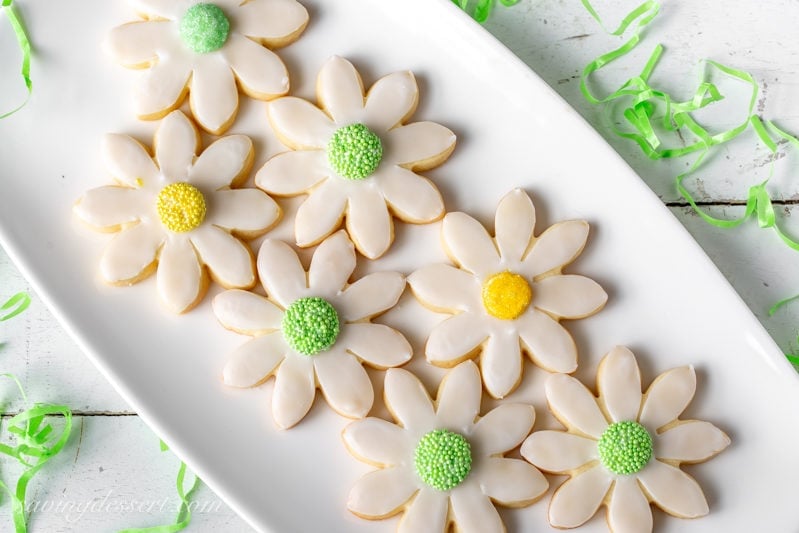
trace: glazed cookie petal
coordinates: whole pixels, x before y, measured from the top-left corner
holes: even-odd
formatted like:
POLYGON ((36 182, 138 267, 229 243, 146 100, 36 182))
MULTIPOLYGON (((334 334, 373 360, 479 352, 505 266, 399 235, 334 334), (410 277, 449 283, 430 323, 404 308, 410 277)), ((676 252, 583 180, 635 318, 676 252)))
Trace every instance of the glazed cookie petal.
POLYGON ((374 395, 371 382, 366 372, 358 360, 350 354, 338 350, 334 347, 331 351, 316 355, 313 360, 319 385, 329 405, 338 413, 349 418, 362 418, 368 413, 372 406, 374 395))
POLYGON ((438 312, 465 311, 476 307, 480 304, 477 297, 481 290, 479 282, 475 276, 465 271, 446 264, 434 264, 423 267, 411 274, 408 278, 408 283, 417 299, 421 301, 426 307, 438 312))
POLYGON ((482 493, 476 484, 463 484, 452 491, 450 497, 451 508, 458 531, 465 533, 505 533, 505 527, 496 509, 488 497, 482 493))
POLYGON ((580 253, 585 245, 588 236, 589 226, 587 222, 578 220, 561 222, 551 226, 537 238, 532 248, 524 259, 522 266, 525 275, 531 278, 535 277, 555 269, 559 269, 573 261, 580 253))
POLYGON ((473 425, 480 411, 481 395, 481 386, 480 375, 476 366, 470 360, 460 364, 448 373, 440 384, 437 396, 437 403, 436 416, 439 426, 445 426, 449 429, 461 434, 467 432, 473 425))
POLYGON ((495 501, 501 504, 510 506, 530 503, 540 497, 547 491, 549 484, 545 476, 533 466, 521 460, 501 457, 487 457, 480 466, 479 475, 481 485, 485 494, 495 501))
POLYGON ((156 119, 161 117, 166 113, 179 105, 186 93, 186 88, 192 73, 190 66, 179 61, 171 61, 162 59, 140 76, 134 88, 133 101, 134 109, 139 118, 146 119, 156 119))
POLYGON ((358 73, 350 62, 338 56, 332 56, 323 66, 317 78, 317 96, 319 103, 330 115, 337 125, 342 126, 361 121, 364 107, 363 84, 358 73))
POLYGON ((522 190, 517 188, 504 196, 499 203, 495 216, 495 229, 497 246, 502 257, 505 261, 516 264, 522 260, 533 238, 533 233, 536 220, 536 213, 531 198, 522 190))
POLYGON ((385 202, 381 194, 375 190, 361 187, 355 194, 350 195, 346 213, 346 224, 347 230, 359 252, 369 259, 376 259, 384 254, 388 249, 393 239, 393 224, 385 202))
POLYGON ((425 352, 428 361, 434 364, 448 366, 472 355, 488 336, 484 323, 471 313, 463 313, 449 318, 434 327, 426 343, 425 352))
POLYGON ((730 443, 729 437, 723 432, 709 422, 692 420, 684 422, 670 428, 659 435, 655 442, 655 455, 660 459, 673 460, 681 462, 701 462, 711 458, 726 448, 730 443))
POLYGON ((384 390, 386 406, 398 422, 405 428, 411 431, 423 432, 432 427, 435 421, 435 416, 432 403, 426 389, 418 379, 408 371, 394 368, 386 371, 384 390))
POLYGON ((186 181, 197 150, 199 146, 199 137, 196 129, 189 119, 180 111, 173 111, 163 119, 156 132, 154 146, 155 158, 163 175, 170 181, 186 181))
POLYGON ((600 362, 597 380, 599 394, 604 404, 606 411, 612 422, 631 421, 638 420, 642 396, 640 371, 634 355, 630 350, 622 346, 617 346, 600 362))
POLYGON ((360 516, 373 519, 390 516, 397 513, 413 495, 417 489, 414 479, 409 474, 407 469, 401 468, 388 468, 374 471, 366 474, 358 480, 349 493, 347 504, 347 509, 360 516))
POLYGON ((652 460, 638 475, 639 480, 656 505, 666 512, 674 516, 685 518, 696 518, 706 515, 709 511, 708 505, 704 495, 697 482, 690 476, 679 469, 656 460, 652 460))
POLYGON ((383 324, 361 323, 352 323, 344 327, 339 341, 343 347, 373 367, 383 369, 401 365, 410 360, 412 356, 412 348, 403 335, 397 331, 383 324))
POLYGON ((560 372, 569 373, 574 371, 577 367, 577 350, 573 339, 567 330, 556 321, 544 313, 533 309, 529 311, 517 321, 517 325, 520 337, 531 358, 536 365, 551 372, 560 372))
POLYGON ((277 306, 262 296, 248 291, 237 289, 231 289, 218 294, 213 300, 212 305, 215 316, 224 327, 242 334, 251 335, 259 335, 280 329, 283 313, 277 306))
POLYGON ((138 179, 146 183, 156 178, 159 170, 143 145, 126 135, 114 134, 106 134, 103 138, 101 149, 104 164, 113 178, 131 186, 139 186, 138 179))
POLYGON ((304 296, 307 292, 306 274, 298 257, 289 245, 279 240, 267 239, 262 244, 258 254, 257 263, 258 275, 269 297, 275 300, 285 309, 297 299, 304 296))
POLYGON ((164 305, 172 312, 181 313, 187 310, 197 302, 202 290, 202 282, 203 274, 201 265, 196 253, 188 239, 180 238, 168 239, 161 250, 156 276, 158 292, 164 305))
POLYGON ((447 493, 433 490, 420 490, 402 517, 398 526, 397 533, 418 533, 422 531, 428 531, 432 533, 442 533, 446 531, 449 498, 447 493))
POLYGON ((246 2, 231 13, 237 31, 246 36, 257 39, 272 47, 286 44, 298 37, 305 27, 309 18, 307 10, 296 0, 261 0, 246 2))
POLYGON ((423 121, 397 127, 388 131, 385 135, 386 153, 384 157, 388 161, 415 170, 424 170, 438 166, 442 157, 446 157, 453 151, 456 141, 456 136, 451 130, 435 122, 423 121))
POLYGON ((214 279, 227 288, 251 288, 255 283, 256 279, 252 256, 248 247, 227 232, 214 226, 204 225, 191 234, 191 240, 203 262, 209 269, 214 279))
POLYGON ((518 334, 512 330, 497 329, 488 339, 484 346, 480 356, 481 371, 486 389, 493 398, 503 398, 513 391, 519 383, 522 373, 522 360, 518 334))
POLYGON ((123 24, 114 28, 110 31, 107 39, 104 44, 106 49, 113 57, 115 61, 126 67, 133 68, 145 67, 154 63, 158 60, 158 52, 168 43, 173 41, 174 35, 171 31, 171 23, 167 21, 154 21, 137 21, 123 24))
POLYGON ((548 472, 563 474, 581 467, 591 461, 598 459, 597 442, 580 436, 560 431, 534 431, 523 443, 521 449, 521 455, 532 464, 548 472))
POLYGON ((408 169, 395 165, 380 170, 379 174, 375 177, 379 180, 381 192, 392 211, 403 220, 413 223, 427 223, 438 219, 444 215, 444 206, 442 197, 436 186, 429 180, 416 174, 408 169))
POLYGON ((148 214, 152 208, 151 197, 140 190, 128 187, 111 185, 99 187, 88 191, 78 200, 73 209, 76 215, 86 223, 100 230, 115 231, 121 226, 135 222, 148 214))
POLYGON ((130 0, 130 4, 137 13, 141 13, 147 15, 149 19, 153 17, 174 20, 181 16, 190 4, 188 1, 177 2, 173 0, 130 0))
POLYGON ((597 465, 579 474, 563 483, 555 492, 550 502, 549 511, 549 520, 551 525, 558 528, 572 528, 582 525, 596 513, 610 487, 612 479, 601 466, 597 465))
POLYGON ((308 412, 313 402, 315 394, 314 368, 312 360, 308 357, 289 353, 277 370, 272 402, 272 413, 276 424, 282 429, 287 429, 298 423, 308 412))
POLYGON ((307 247, 318 243, 335 230, 340 224, 347 206, 347 198, 329 179, 312 191, 308 197, 298 208, 295 219, 295 236, 297 244, 302 247, 307 247))
POLYGON ((268 160, 255 176, 255 184, 260 188, 272 194, 279 196, 296 196, 307 192, 329 176, 330 172, 327 165, 326 155, 323 150, 304 150, 280 153, 268 160))
POLYGON ((444 244, 448 254, 454 261, 465 269, 473 273, 482 279, 501 270, 499 255, 493 241, 483 226, 476 220, 467 214, 459 212, 452 212, 445 216, 442 226, 442 235, 444 244))
POLYGON ((346 285, 356 266, 356 260, 354 248, 345 231, 338 231, 326 239, 318 246, 313 255, 308 273, 308 284, 312 292, 326 298, 334 298, 346 285))
POLYGON ((578 275, 554 275, 533 283, 534 301, 535 307, 548 312, 554 316, 572 319, 585 317, 595 313, 603 307, 607 300, 607 294, 597 283, 589 278, 578 275))
POLYGON ((289 76, 285 65, 278 55, 266 48, 241 35, 231 33, 225 46, 222 50, 242 89, 247 95, 261 99, 272 99, 285 94, 289 91, 289 76))
POLYGON ((236 387, 253 387, 270 376, 278 365, 283 361, 288 350, 280 332, 271 333, 248 340, 228 356, 223 372, 223 381, 226 385, 236 387))
POLYGON ((325 149, 329 140, 335 131, 336 126, 326 114, 311 103, 299 98, 290 96, 277 99, 268 104, 268 115, 272 126, 280 140, 285 144, 293 149, 325 149))
POLYGON ((645 395, 639 422, 654 431, 677 418, 684 410, 693 398, 696 388, 696 378, 694 369, 691 365, 672 369, 660 375, 650 386, 645 395))
POLYGON ((611 531, 615 533, 642 533, 651 532, 653 527, 653 519, 650 505, 648 500, 639 487, 637 480, 633 477, 620 476, 616 479, 608 505, 607 521, 611 531))
POLYGON ((215 191, 235 184, 249 171, 253 158, 253 148, 251 139, 244 135, 228 135, 217 140, 207 147, 199 156, 189 172, 189 182, 200 188, 210 191, 215 191))
POLYGON ((151 224, 142 223, 122 231, 111 240, 104 250, 100 265, 100 272, 103 279, 111 283, 121 283, 131 281, 138 277, 150 267, 155 261, 158 250, 165 238, 161 229, 151 224))
POLYGON ((414 75, 409 71, 392 73, 380 79, 372 86, 367 95, 365 106, 365 121, 367 126, 373 130, 380 133, 387 131, 399 124, 411 116, 415 109, 418 101, 418 88, 414 75))
POLYGON ((489 412, 475 424, 473 435, 474 443, 480 454, 486 456, 503 453, 516 447, 527 437, 531 430, 535 421, 535 412, 531 405, 506 403, 500 405, 489 412))
POLYGON ((546 396, 551 409, 557 418, 571 430, 575 430, 598 441, 608 424, 599 408, 596 399, 586 387, 576 379, 564 374, 554 374, 547 379, 545 386, 546 396))
POLYGON ((336 303, 337 310, 344 319, 349 322, 354 322, 373 317, 391 309, 398 301, 404 290, 405 280, 402 275, 396 272, 377 272, 364 276, 346 288, 339 296, 336 303))
POLYGON ((231 231, 237 231, 252 234, 261 234, 273 225, 279 219, 281 212, 280 208, 274 200, 265 193, 257 189, 235 189, 218 191, 209 197, 210 208, 207 219, 209 223, 231 231))
POLYGON ((359 459, 379 467, 386 466, 392 466, 402 463, 408 456, 409 451, 412 451, 415 443, 409 441, 407 432, 398 426, 379 418, 371 417, 366 419, 353 422, 342 431, 342 438, 349 451, 359 459))
POLYGON ((210 57, 194 69, 191 82, 190 101, 192 113, 195 119, 202 128, 213 134, 218 135, 228 128, 235 117, 238 105, 238 92, 232 70, 222 58, 210 57))

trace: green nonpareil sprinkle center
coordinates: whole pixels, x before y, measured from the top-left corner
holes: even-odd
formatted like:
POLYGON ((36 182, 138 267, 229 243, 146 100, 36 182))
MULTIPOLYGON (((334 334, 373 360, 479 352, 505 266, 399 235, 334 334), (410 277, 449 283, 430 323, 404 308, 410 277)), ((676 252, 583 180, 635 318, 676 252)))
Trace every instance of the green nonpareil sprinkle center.
POLYGON ((181 19, 179 25, 180 36, 185 45, 195 52, 202 54, 216 51, 224 45, 229 35, 230 23, 223 11, 216 4, 198 3, 189 8, 181 19))
POLYGON ((378 167, 382 158, 383 150, 380 138, 366 126, 360 123, 356 123, 337 129, 328 143, 327 152, 329 163, 334 171, 340 176, 352 180, 362 180, 371 175, 378 167))
POLYGON ((294 351, 307 356, 312 356, 328 349, 335 344, 340 331, 340 324, 338 315, 334 307, 323 298, 316 297, 300 298, 292 303, 286 311, 282 321, 282 332, 285 339, 294 351))
POLYGON ((623 421, 610 425, 603 433, 598 443, 598 449, 601 462, 607 469, 616 474, 627 475, 636 473, 643 469, 652 457, 653 445, 651 436, 643 426, 633 421, 623 421))
POLYGON ((427 433, 420 440, 416 447, 414 458, 416 471, 420 478, 429 486, 440 491, 447 491, 461 484, 470 472, 472 463, 471 447, 466 438, 457 433, 442 429, 438 429, 427 433))

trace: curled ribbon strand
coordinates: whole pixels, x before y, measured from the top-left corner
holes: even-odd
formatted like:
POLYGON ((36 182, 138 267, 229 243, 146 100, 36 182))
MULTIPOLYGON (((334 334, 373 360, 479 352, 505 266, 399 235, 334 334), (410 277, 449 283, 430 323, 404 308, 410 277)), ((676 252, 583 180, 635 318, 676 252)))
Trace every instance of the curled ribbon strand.
POLYGON ((32 93, 32 81, 30 76, 31 56, 31 45, 28 37, 21 20, 13 5, 13 0, 2 0, 0 7, 5 13, 16 36, 19 47, 22 53, 22 57, 21 74, 27 90, 27 96, 21 105, 1 115, 0 119, 5 118, 15 113, 24 107, 29 100, 32 93))
MULTIPOLYGON (((701 209, 684 184, 685 179, 696 171, 712 149, 737 137, 751 126, 757 137, 772 153, 777 153, 777 145, 769 132, 799 148, 799 139, 778 128, 773 122, 761 120, 754 112, 759 86, 749 73, 709 60, 704 61, 707 65, 730 78, 739 80, 752 88, 746 118, 738 125, 717 133, 712 133, 693 118, 692 113, 724 98, 717 86, 705 78, 699 84, 692 98, 684 102, 675 102, 671 96, 650 86, 648 80, 663 52, 663 45, 657 44, 640 74, 628 80, 616 91, 604 97, 595 96, 588 87, 589 77, 605 66, 629 53, 639 44, 642 32, 657 16, 660 6, 658 0, 648 0, 631 11, 614 31, 604 30, 612 35, 621 36, 637 21, 631 37, 619 47, 596 58, 584 68, 580 81, 581 92, 588 102, 604 106, 604 116, 614 134, 635 142, 651 160, 680 157, 696 152, 700 153, 687 171, 675 177, 676 189, 698 215, 707 223, 722 228, 736 227, 754 215, 760 228, 771 228, 783 242, 792 249, 799 251, 799 241, 786 234, 777 223, 776 212, 766 186, 773 172, 776 158, 772 160, 768 179, 748 189, 745 213, 737 219, 723 219, 714 217, 701 209), (696 141, 678 148, 664 148, 657 132, 657 127, 667 132, 688 132, 696 141), (624 118, 627 129, 618 128, 611 119, 620 115, 624 118), (657 119, 657 113, 662 113, 661 121, 657 119)), ((581 0, 588 13, 604 28, 601 18, 588 0, 581 0)), ((770 316, 786 303, 799 299, 798 295, 777 302, 770 311, 770 316)), ((785 354, 792 363, 799 365, 799 356, 785 354)))
MULTIPOLYGON (((452 0, 457 6, 472 17, 473 19, 479 23, 483 23, 487 20, 491 13, 495 4, 495 0, 452 0)), ((512 6, 518 3, 521 0, 498 0, 502 5, 508 7, 512 6)))

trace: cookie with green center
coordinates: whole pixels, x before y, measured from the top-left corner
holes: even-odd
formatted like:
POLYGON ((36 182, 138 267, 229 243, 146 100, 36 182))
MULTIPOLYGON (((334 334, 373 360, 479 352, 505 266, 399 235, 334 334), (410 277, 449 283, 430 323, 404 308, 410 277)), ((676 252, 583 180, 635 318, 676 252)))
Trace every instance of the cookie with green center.
POLYGON ((543 471, 570 477, 555 491, 549 506, 548 517, 552 527, 565 529, 581 526, 604 504, 607 508, 607 522, 612 532, 652 532, 653 522, 650 503, 672 515, 683 518, 699 518, 710 511, 700 485, 679 467, 684 463, 699 463, 711 458, 731 444, 726 434, 708 422, 678 419, 695 394, 696 376, 692 366, 684 366, 664 372, 643 392, 638 364, 632 352, 619 345, 601 360, 597 374, 598 397, 576 379, 564 374, 553 374, 547 380, 545 387, 547 402, 556 418, 566 427, 566 431, 538 431, 529 436, 521 446, 521 456, 543 471))

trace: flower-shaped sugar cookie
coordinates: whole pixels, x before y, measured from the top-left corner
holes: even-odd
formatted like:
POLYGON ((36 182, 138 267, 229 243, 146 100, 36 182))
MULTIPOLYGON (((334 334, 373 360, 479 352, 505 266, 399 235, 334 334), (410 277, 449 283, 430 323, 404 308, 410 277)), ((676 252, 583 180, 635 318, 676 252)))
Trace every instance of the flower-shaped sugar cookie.
POLYGON ((260 278, 271 301, 257 294, 239 290, 225 291, 214 299, 213 308, 217 318, 228 329, 255 337, 230 354, 223 372, 224 384, 237 387, 253 387, 275 374, 276 379, 272 402, 273 419, 280 428, 288 428, 299 422, 311 408, 317 384, 330 406, 341 415, 352 418, 362 418, 370 411, 373 401, 373 388, 362 362, 381 369, 400 365, 408 361, 413 352, 402 334, 383 324, 370 323, 369 319, 386 311, 395 305, 404 289, 406 280, 397 272, 381 272, 369 274, 349 285, 348 281, 356 265, 355 250, 343 230, 327 239, 315 251, 307 275, 293 249, 282 241, 267 239, 259 251, 257 265, 260 278))
POLYGON ((401 369, 387 370, 385 381, 385 397, 387 406, 399 424, 393 424, 378 418, 369 418, 349 424, 342 435, 347 448, 354 456, 380 468, 363 476, 350 491, 348 509, 366 519, 380 519, 405 511, 399 525, 399 533, 445 533, 452 521, 457 531, 464 533, 501 533, 506 529, 493 503, 517 507, 531 504, 546 492, 549 483, 538 470, 521 460, 503 457, 504 453, 516 447, 528 435, 535 421, 535 412, 530 405, 505 403, 479 418, 482 390, 477 366, 468 360, 450 371, 441 383, 435 405, 431 400, 425 388, 413 374, 401 369))
POLYGON ((439 366, 452 366, 479 353, 483 380, 487 390, 494 397, 501 398, 513 391, 520 381, 522 373, 521 345, 536 364, 549 371, 570 373, 577 368, 577 353, 572 337, 558 322, 561 318, 575 319, 591 315, 603 307, 607 298, 605 291, 594 281, 583 276, 562 274, 563 267, 574 260, 583 249, 588 235, 588 224, 583 221, 566 221, 552 226, 538 237, 534 236, 535 210, 531 200, 522 190, 516 189, 507 194, 500 202, 495 217, 495 238, 491 237, 480 223, 464 213, 452 212, 445 217, 442 227, 442 240, 447 253, 459 267, 437 264, 421 268, 409 277, 408 281, 416 297, 425 305, 436 311, 455 314, 435 327, 428 338, 425 350, 428 361, 439 366))
POLYGON ((178 110, 164 118, 157 130, 154 142, 155 159, 151 157, 143 146, 130 137, 122 135, 106 135, 103 146, 105 165, 119 183, 90 190, 75 203, 74 211, 80 219, 99 231, 118 233, 107 246, 100 263, 100 272, 104 281, 116 285, 129 285, 147 277, 157 267, 157 288, 161 300, 171 312, 184 313, 201 300, 207 286, 206 266, 214 280, 228 288, 249 288, 255 285, 255 271, 252 251, 234 235, 251 238, 266 232, 280 218, 280 208, 268 195, 257 189, 230 189, 245 179, 252 164, 253 150, 251 140, 242 134, 219 138, 197 157, 199 138, 197 130, 188 118, 178 110))
POLYGON ((597 376, 598 398, 573 377, 561 374, 551 375, 546 384, 546 394, 549 406, 568 431, 540 431, 528 436, 520 451, 526 459, 541 469, 558 474, 567 474, 571 477, 556 490, 549 507, 549 521, 556 528, 571 528, 580 526, 594 515, 602 504, 607 505, 607 521, 612 533, 634 533, 651 532, 653 525, 650 501, 671 515, 686 518, 700 517, 708 514, 708 504, 698 483, 679 468, 680 464, 705 462, 726 448, 731 441, 723 432, 708 422, 678 419, 695 394, 696 379, 693 367, 687 366, 673 369, 660 375, 642 395, 639 368, 634 355, 625 347, 616 347, 601 361, 597 376))
POLYGON ((295 0, 214 0, 213 4, 199 0, 131 0, 134 7, 146 20, 128 23, 114 28, 107 39, 106 46, 111 55, 125 67, 148 69, 136 86, 134 94, 134 106, 141 119, 158 119, 179 106, 188 91, 193 115, 202 128, 214 134, 221 134, 231 125, 235 117, 238 104, 236 81, 246 94, 259 99, 269 99, 286 94, 289 90, 288 72, 281 59, 269 49, 286 45, 297 39, 307 25, 309 13, 295 0))
POLYGON ((387 251, 393 239, 392 213, 405 222, 426 223, 439 219, 445 213, 442 198, 434 184, 413 171, 430 169, 442 163, 455 147, 455 135, 445 127, 432 122, 419 122, 403 125, 417 105, 418 90, 414 76, 409 72, 393 73, 377 81, 365 97, 361 78, 351 63, 339 57, 331 57, 323 67, 317 80, 317 95, 321 110, 307 101, 294 97, 281 98, 270 103, 268 109, 270 121, 280 140, 295 151, 278 154, 267 162, 256 175, 256 185, 274 195, 285 196, 309 195, 301 205, 296 215, 295 234, 297 244, 302 247, 313 246, 334 231, 346 216, 346 228, 356 247, 366 257, 375 259, 387 251))

